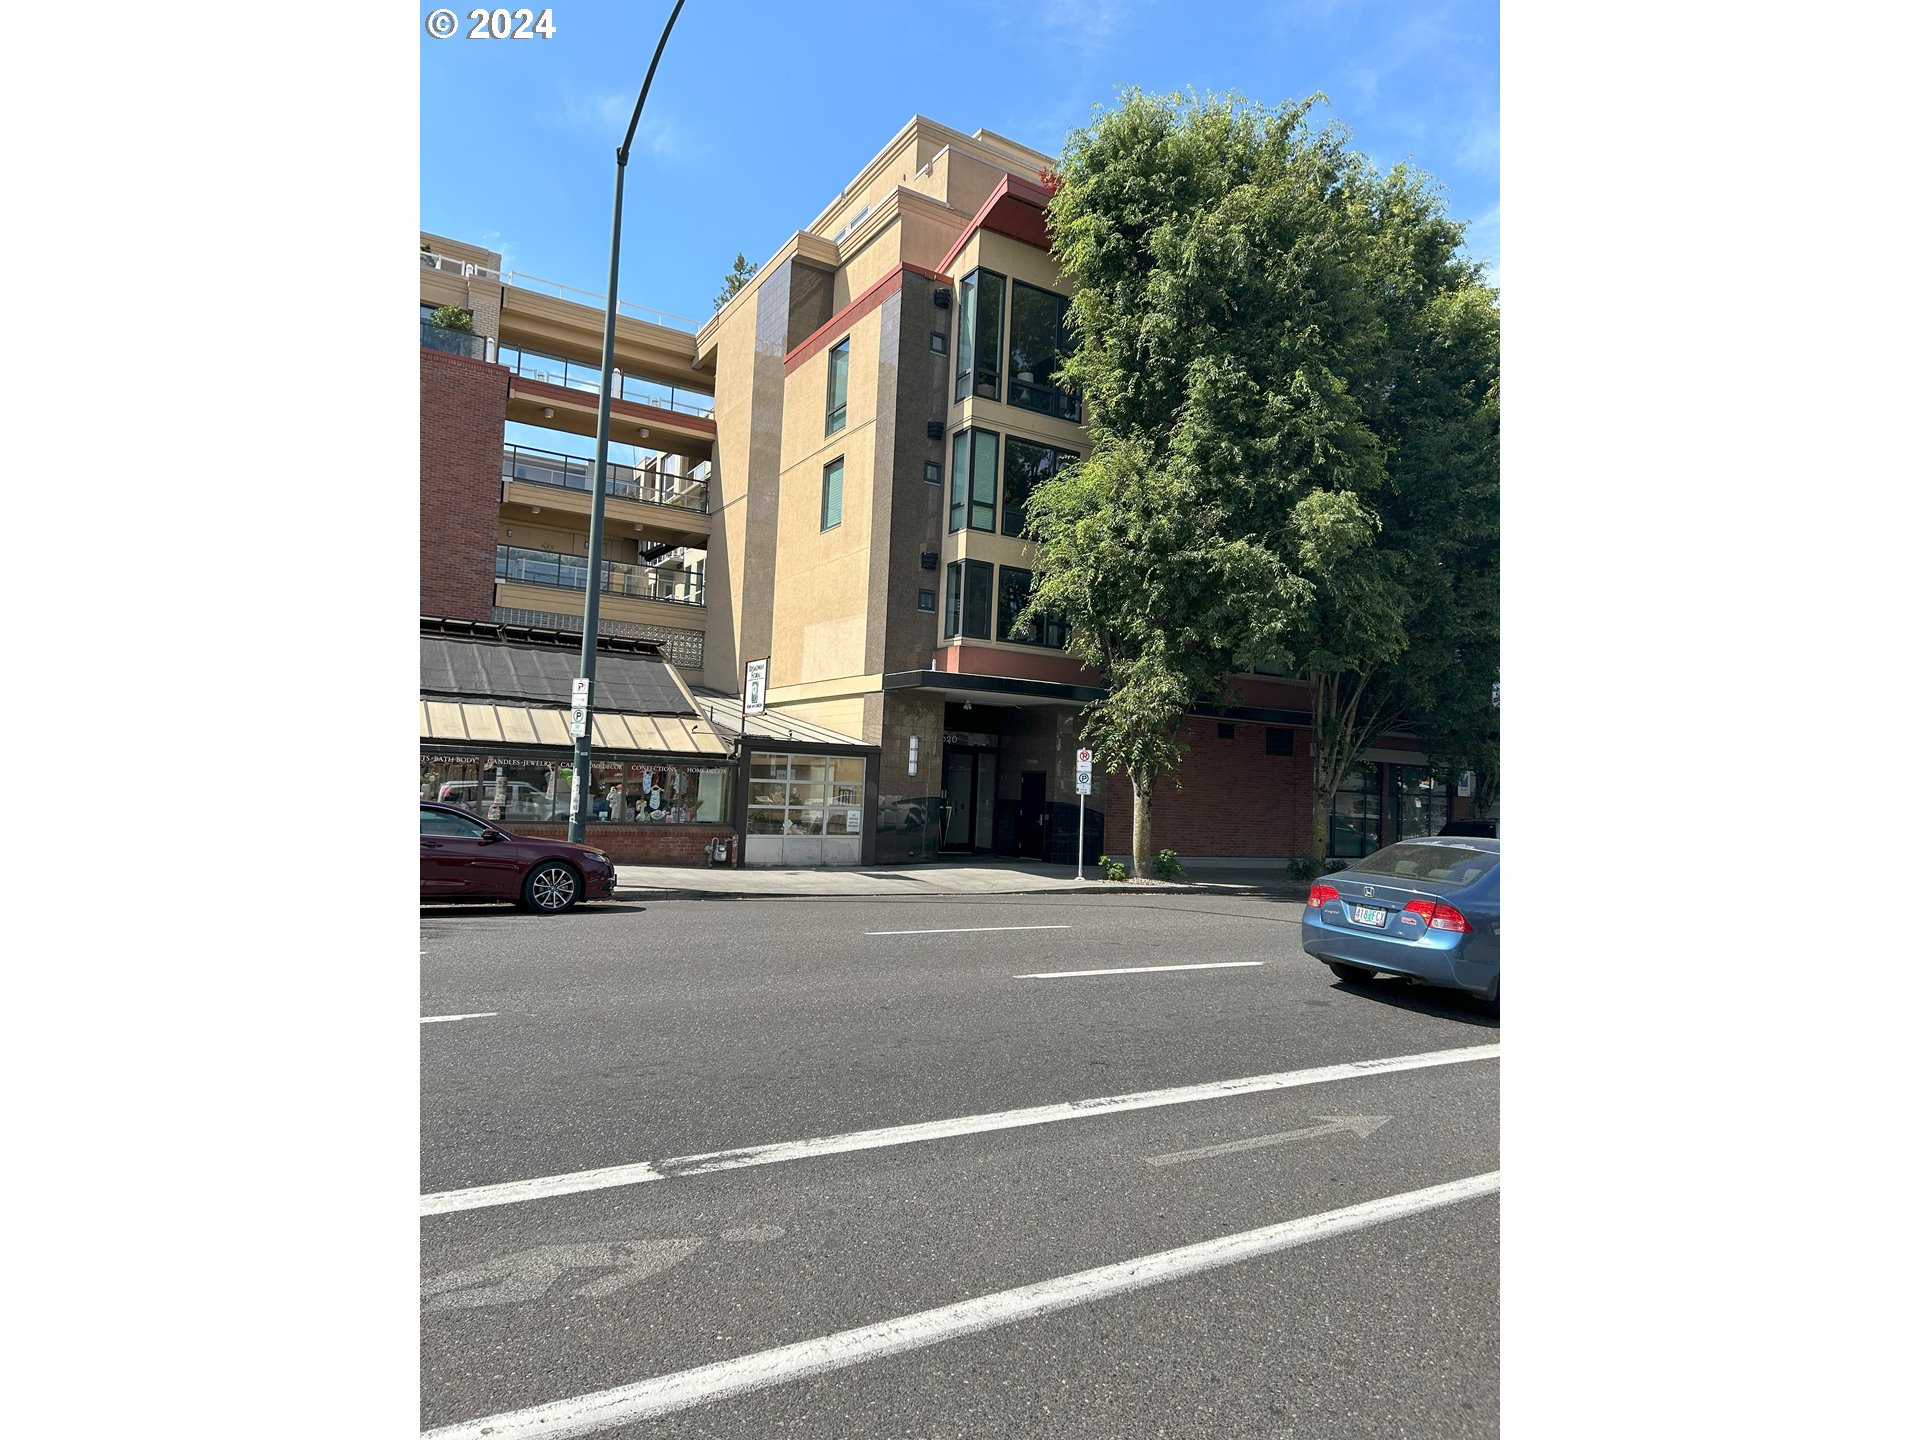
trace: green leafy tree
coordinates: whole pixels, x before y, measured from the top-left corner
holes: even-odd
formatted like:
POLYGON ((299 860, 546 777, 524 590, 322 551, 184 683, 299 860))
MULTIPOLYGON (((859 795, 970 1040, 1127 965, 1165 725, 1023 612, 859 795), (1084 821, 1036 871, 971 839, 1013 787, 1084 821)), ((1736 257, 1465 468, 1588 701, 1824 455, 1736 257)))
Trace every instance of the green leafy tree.
POLYGON ((1451 694, 1460 651, 1481 644, 1497 576, 1460 583, 1498 538, 1490 511, 1462 526, 1447 507, 1462 495, 1497 495, 1497 447, 1486 444, 1490 414, 1479 378, 1492 301, 1456 254, 1460 235, 1422 177, 1402 169, 1383 175, 1346 147, 1344 131, 1308 127, 1311 101, 1270 109, 1227 99, 1133 93, 1068 140, 1050 209, 1057 258, 1075 290, 1070 317, 1080 342, 1058 377, 1083 394, 1092 444, 1085 460, 1035 490, 1027 530, 1037 547, 1033 606, 1070 622, 1070 650, 1103 670, 1109 693, 1087 711, 1083 733, 1103 762, 1126 773, 1133 787, 1135 873, 1148 868, 1152 791, 1179 762, 1178 725, 1196 703, 1227 698, 1250 660, 1289 665, 1307 674, 1316 695, 1315 859, 1323 857, 1331 797, 1348 765, 1386 728, 1451 694), (1480 468, 1453 469, 1479 444, 1480 468))
POLYGON ((722 290, 715 300, 715 310, 716 314, 738 293, 744 288, 757 272, 759 266, 757 262, 749 262, 742 252, 737 252, 731 271, 724 277, 722 290))

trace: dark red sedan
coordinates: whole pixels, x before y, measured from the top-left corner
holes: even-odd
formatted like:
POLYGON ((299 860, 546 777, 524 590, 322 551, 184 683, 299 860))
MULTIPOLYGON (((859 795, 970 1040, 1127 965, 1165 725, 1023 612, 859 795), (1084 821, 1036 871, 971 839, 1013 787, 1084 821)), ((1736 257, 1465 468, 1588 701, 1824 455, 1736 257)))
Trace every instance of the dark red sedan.
POLYGON ((581 900, 611 898, 616 883, 612 860, 600 850, 559 840, 515 835, 454 806, 420 802, 421 900, 509 899, 541 914, 559 914, 581 900))

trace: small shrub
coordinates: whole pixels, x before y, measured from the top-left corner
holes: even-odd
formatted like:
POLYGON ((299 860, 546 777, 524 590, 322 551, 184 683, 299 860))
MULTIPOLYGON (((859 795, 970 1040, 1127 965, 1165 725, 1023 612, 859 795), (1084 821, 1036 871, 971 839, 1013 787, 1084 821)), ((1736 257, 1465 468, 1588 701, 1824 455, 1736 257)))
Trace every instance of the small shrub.
POLYGON ((1125 862, 1104 854, 1098 858, 1098 865, 1107 881, 1120 881, 1129 878, 1125 862))
POLYGON ((1322 873, 1330 875, 1349 868, 1344 860, 1330 859, 1324 863, 1322 873))
POLYGON ((1176 853, 1170 849, 1163 849, 1156 854, 1153 864, 1154 874, 1165 881, 1173 881, 1183 878, 1185 874, 1184 868, 1179 861, 1176 853))
POLYGON ((471 313, 463 307, 447 305, 437 308, 430 317, 431 323, 447 329, 464 333, 472 333, 473 321, 471 313))
POLYGON ((1294 881, 1304 883, 1314 878, 1317 868, 1309 857, 1297 857, 1287 861, 1287 872, 1294 881))

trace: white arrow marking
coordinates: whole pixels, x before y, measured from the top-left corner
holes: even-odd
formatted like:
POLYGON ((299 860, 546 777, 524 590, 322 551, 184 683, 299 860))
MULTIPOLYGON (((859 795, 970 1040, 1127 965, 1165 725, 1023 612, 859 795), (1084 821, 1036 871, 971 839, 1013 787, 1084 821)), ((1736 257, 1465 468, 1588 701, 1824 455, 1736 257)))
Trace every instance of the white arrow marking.
POLYGON ((1356 1116, 1334 1117, 1320 1116, 1315 1118, 1324 1122, 1318 1126, 1282 1133, 1257 1137, 1186 1151, 1145 1158, 1146 1165, 1161 1167, 1183 1162, 1285 1143, 1289 1141, 1348 1131, 1364 1139, 1392 1117, 1372 1116, 1356 1116))
POLYGON ((768 1350, 591 1393, 443 1426, 424 1433, 421 1440, 564 1440, 682 1410, 727 1396, 756 1391, 1045 1315, 1498 1192, 1500 1176, 1496 1171, 1112 1264, 768 1350))
POLYGON ((600 1298, 666 1270, 704 1245, 703 1239, 668 1240, 543 1245, 500 1257, 435 1278, 421 1288, 427 1312, 527 1302, 541 1298, 568 1272, 583 1269, 611 1269, 613 1273, 593 1280, 572 1292, 575 1297, 600 1298))

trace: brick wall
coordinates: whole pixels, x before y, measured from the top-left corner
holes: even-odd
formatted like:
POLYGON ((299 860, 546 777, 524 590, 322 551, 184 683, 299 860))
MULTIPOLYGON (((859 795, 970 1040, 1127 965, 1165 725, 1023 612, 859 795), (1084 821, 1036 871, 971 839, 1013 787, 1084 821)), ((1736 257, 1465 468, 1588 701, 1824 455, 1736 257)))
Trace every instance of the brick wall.
MULTIPOLYGON (((730 864, 737 863, 739 849, 731 826, 691 824, 673 825, 597 825, 590 822, 585 828, 585 844, 605 851, 617 864, 680 866, 706 866, 705 845, 717 836, 730 840, 730 864)), ((567 825, 513 823, 513 833, 546 838, 566 839, 567 825)))
POLYGON ((420 353, 420 613, 464 619, 490 620, 494 593, 494 561, 501 489, 500 472, 509 372, 502 366, 421 348, 420 353))
MULTIPOLYGON (((1232 739, 1217 738, 1217 721, 1211 718, 1184 722, 1180 739, 1191 747, 1176 775, 1163 778, 1152 795, 1150 850, 1171 849, 1183 856, 1224 857, 1291 857, 1307 854, 1311 824, 1311 767, 1304 731, 1296 731, 1293 756, 1265 754, 1265 724, 1235 722, 1232 739)), ((1133 816, 1132 787, 1125 774, 1115 773, 1106 778, 1105 852, 1123 857, 1131 853, 1133 816)))

